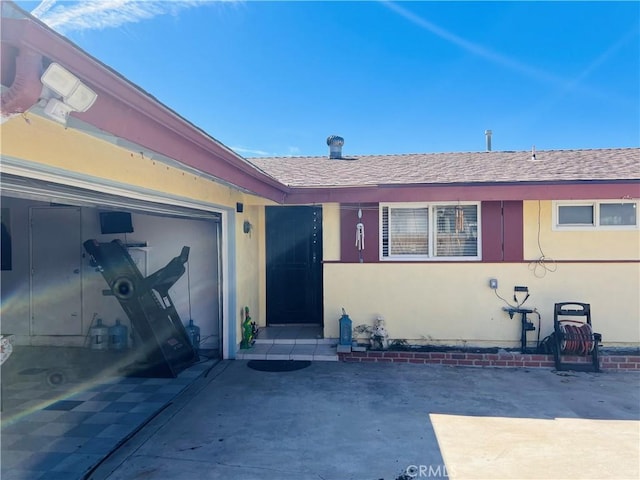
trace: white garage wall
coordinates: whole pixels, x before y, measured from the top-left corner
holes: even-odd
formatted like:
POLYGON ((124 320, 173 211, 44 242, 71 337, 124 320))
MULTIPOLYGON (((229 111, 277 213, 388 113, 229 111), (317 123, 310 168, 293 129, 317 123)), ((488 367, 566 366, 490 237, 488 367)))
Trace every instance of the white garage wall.
MULTIPOLYGON (((220 337, 216 254, 216 226, 212 221, 185 219, 132 213, 134 232, 126 235, 101 235, 98 209, 82 207, 82 241, 93 238, 101 242, 107 242, 117 238, 128 244, 146 242, 147 247, 132 253, 134 257, 146 255, 147 271, 141 273, 148 275, 163 267, 180 252, 184 245, 191 247, 187 272, 172 287, 169 293, 184 324, 189 324, 189 305, 194 323, 201 328, 202 348, 218 348, 220 337)), ((129 327, 129 321, 115 297, 102 294, 108 287, 102 276, 89 262, 89 256, 85 254, 82 260, 82 306, 83 336, 30 336, 29 325, 29 232, 28 223, 30 207, 46 207, 49 203, 3 197, 1 206, 10 208, 13 258, 13 270, 2 272, 2 333, 12 333, 16 335, 16 344, 82 346, 88 344, 86 336, 95 318, 101 318, 106 326, 114 325, 116 318, 129 327)))
POLYGON ((2 300, 2 311, 0 327, 3 334, 13 334, 17 336, 29 336, 30 301, 29 252, 29 206, 44 206, 49 204, 18 199, 2 197, 1 206, 9 209, 12 250, 12 270, 1 272, 0 292, 2 300))
MULTIPOLYGON (((127 234, 126 243, 147 242, 147 276, 164 267, 173 258, 179 254, 183 246, 190 246, 188 269, 170 290, 169 294, 183 323, 187 325, 190 318, 201 328, 202 348, 217 348, 219 340, 217 279, 215 225, 212 221, 183 219, 137 214, 133 213, 132 219, 135 233, 127 234), (191 318, 189 315, 189 299, 191 305, 191 318)), ((118 236, 111 235, 101 235, 96 238, 100 241, 109 241, 118 236)), ((124 235, 119 236, 124 240, 124 235)))

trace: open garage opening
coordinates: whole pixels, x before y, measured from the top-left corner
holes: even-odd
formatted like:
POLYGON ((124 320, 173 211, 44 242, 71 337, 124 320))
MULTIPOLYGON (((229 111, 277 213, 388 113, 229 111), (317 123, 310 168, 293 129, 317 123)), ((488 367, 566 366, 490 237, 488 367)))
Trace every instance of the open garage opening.
MULTIPOLYGON (((87 192, 83 198, 81 189, 75 189, 75 201, 68 195, 58 195, 49 187, 36 191, 25 192, 25 188, 12 190, 10 180, 3 177, 2 214, 3 230, 3 265, 1 283, 2 305, 2 334, 11 334, 15 353, 32 350, 34 354, 23 356, 21 371, 48 371, 52 357, 66 369, 71 369, 68 377, 76 376, 75 370, 89 372, 87 359, 93 359, 96 365, 101 362, 112 362, 120 355, 142 347, 140 338, 136 336, 130 320, 97 267, 83 247, 83 242, 92 239, 102 242, 121 241, 143 276, 147 277, 167 265, 185 246, 189 247, 189 259, 184 265, 185 271, 170 288, 169 294, 182 323, 188 328, 191 322, 199 328, 198 351, 203 357, 220 358, 222 349, 222 293, 221 222, 219 213, 186 209, 122 198, 116 203, 113 196, 87 192), (95 335, 117 325, 125 327, 126 337, 114 345, 110 338, 103 339, 107 344, 97 344, 95 335), (113 234, 105 224, 105 213, 122 212, 121 219, 130 219, 132 228, 116 228, 113 234)), ((31 187, 38 186, 36 181, 29 181, 31 187)), ((59 191, 70 191, 70 186, 59 191)))

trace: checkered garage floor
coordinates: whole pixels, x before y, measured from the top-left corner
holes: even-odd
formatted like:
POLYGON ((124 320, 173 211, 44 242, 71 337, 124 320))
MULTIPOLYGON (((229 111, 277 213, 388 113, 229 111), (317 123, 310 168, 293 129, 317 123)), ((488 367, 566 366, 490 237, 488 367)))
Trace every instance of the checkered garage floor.
POLYGON ((93 353, 83 353, 82 358, 74 358, 74 365, 64 361, 65 368, 46 368, 38 365, 51 364, 51 349, 60 359, 59 348, 23 347, 29 351, 12 365, 12 357, 2 367, 2 418, 0 434, 1 452, 1 479, 81 479, 100 461, 169 404, 185 388, 217 362, 201 356, 201 362, 180 373, 176 379, 124 377, 96 366, 113 360, 106 356, 98 357, 93 353))

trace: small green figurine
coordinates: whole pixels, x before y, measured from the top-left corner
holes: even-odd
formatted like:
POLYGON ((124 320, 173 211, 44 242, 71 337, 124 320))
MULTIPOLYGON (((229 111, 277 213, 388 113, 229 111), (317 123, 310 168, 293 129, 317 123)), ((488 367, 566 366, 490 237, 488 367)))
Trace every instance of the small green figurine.
POLYGON ((241 309, 242 329, 242 340, 240 346, 243 349, 247 349, 251 347, 254 343, 254 338, 257 330, 255 322, 252 322, 249 312, 249 307, 245 305, 244 309, 241 309))

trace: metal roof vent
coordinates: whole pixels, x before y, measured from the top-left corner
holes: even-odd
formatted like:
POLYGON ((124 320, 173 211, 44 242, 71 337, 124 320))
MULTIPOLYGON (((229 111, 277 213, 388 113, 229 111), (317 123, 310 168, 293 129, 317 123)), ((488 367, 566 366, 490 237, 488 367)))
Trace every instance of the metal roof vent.
POLYGON ((327 138, 327 144, 329 147, 329 159, 342 159, 342 147, 344 144, 344 139, 341 137, 336 135, 332 135, 327 138))
POLYGON ((492 150, 491 139, 492 141, 492 130, 485 130, 486 142, 486 151, 488 152, 492 150))

